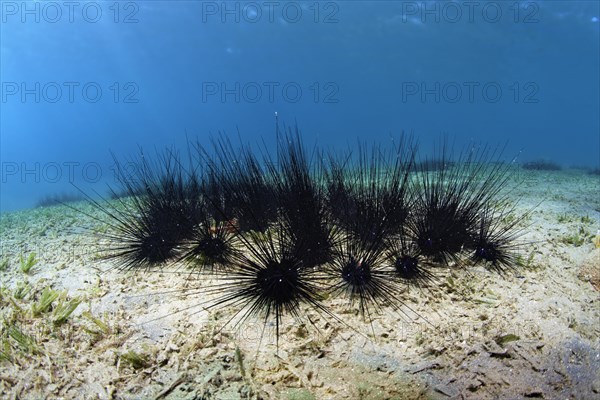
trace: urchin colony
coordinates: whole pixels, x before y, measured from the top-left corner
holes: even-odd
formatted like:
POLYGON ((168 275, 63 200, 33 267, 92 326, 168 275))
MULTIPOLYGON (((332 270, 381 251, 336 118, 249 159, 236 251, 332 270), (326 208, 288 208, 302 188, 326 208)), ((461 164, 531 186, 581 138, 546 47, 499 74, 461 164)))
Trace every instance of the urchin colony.
POLYGON ((367 320, 387 306, 404 314, 402 294, 405 284, 435 289, 436 271, 445 268, 467 268, 478 263, 502 274, 514 267, 520 231, 513 206, 506 195, 513 164, 500 161, 501 153, 485 146, 472 145, 455 156, 447 142, 442 141, 433 158, 420 159, 414 140, 404 137, 389 148, 361 144, 342 153, 304 147, 298 129, 278 130, 276 152, 254 152, 247 146, 234 147, 225 135, 215 139, 209 149, 198 143, 189 146, 188 157, 183 158, 173 151, 164 151, 153 162, 142 155, 133 174, 119 166, 121 188, 113 201, 91 200, 103 213, 110 229, 105 235, 109 243, 105 255, 119 269, 131 271, 154 271, 173 266, 214 283, 189 293, 198 297, 198 307, 205 309, 229 307, 236 325, 251 317, 267 323, 274 323, 278 339, 284 315, 304 322, 308 306, 326 318, 345 324, 330 309, 328 302, 333 298, 345 298, 349 308, 355 309, 367 320))

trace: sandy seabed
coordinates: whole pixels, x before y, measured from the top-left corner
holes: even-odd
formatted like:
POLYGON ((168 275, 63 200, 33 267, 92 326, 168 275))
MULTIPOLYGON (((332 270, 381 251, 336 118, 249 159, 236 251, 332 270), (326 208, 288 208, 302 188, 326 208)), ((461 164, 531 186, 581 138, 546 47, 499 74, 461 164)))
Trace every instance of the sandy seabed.
MULTIPOLYGON (((107 228, 101 222, 61 205, 0 215, 2 269, 0 273, 0 391, 2 398, 29 399, 339 399, 554 398, 600 399, 600 250, 595 243, 600 225, 600 178, 578 171, 530 172, 517 177, 522 183, 509 194, 518 200, 516 214, 524 216, 517 272, 501 276, 480 266, 435 270, 436 281, 427 288, 406 287, 399 295, 406 303, 399 311, 386 306, 368 322, 342 299, 328 299, 325 303, 342 322, 306 309, 304 322, 285 318, 277 349, 273 324, 252 318, 239 325, 229 321, 236 312, 229 308, 205 310, 206 294, 201 290, 211 284, 175 267, 157 273, 122 273, 97 256, 104 246, 92 233, 107 228), (34 251, 39 261, 27 274, 20 269, 20 254, 25 258, 34 251), (77 306, 71 314, 65 313, 69 306, 77 306)), ((106 218, 87 204, 74 204, 75 208, 106 218)))

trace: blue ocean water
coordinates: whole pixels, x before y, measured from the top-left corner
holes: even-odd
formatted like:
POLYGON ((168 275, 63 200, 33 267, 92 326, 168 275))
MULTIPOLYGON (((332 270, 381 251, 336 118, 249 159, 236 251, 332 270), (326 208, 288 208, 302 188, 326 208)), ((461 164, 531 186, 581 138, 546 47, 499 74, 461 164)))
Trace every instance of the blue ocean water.
POLYGON ((385 142, 405 131, 413 134, 426 149, 445 133, 459 144, 474 140, 494 144, 507 142, 506 158, 519 154, 519 160, 549 159, 567 166, 600 166, 600 57, 599 32, 600 4, 596 1, 487 1, 467 2, 425 1, 269 1, 246 2, 198 1, 42 2, 0 1, 0 114, 1 212, 30 207, 47 194, 77 192, 72 183, 87 191, 106 192, 106 184, 115 185, 111 151, 122 160, 142 149, 149 152, 172 145, 185 150, 187 138, 206 141, 221 130, 248 143, 273 142, 276 112, 280 122, 299 125, 306 143, 335 148, 360 140, 385 142))

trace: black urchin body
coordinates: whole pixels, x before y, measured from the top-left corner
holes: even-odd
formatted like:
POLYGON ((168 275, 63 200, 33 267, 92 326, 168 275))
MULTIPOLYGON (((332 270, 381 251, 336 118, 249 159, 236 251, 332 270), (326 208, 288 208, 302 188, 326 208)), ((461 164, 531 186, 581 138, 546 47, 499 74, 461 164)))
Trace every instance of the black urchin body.
POLYGON ((318 165, 312 166, 303 147, 297 127, 295 133, 289 131, 279 137, 278 146, 277 163, 268 160, 272 180, 275 184, 275 194, 279 208, 281 218, 293 239, 293 243, 297 246, 296 253, 301 254, 305 267, 312 267, 324 264, 331 261, 336 240, 336 231, 326 210, 324 190, 322 183, 322 174, 318 165))
POLYGON ((505 185, 508 178, 508 166, 497 161, 494 157, 496 152, 491 153, 485 148, 477 150, 471 149, 466 156, 461 155, 456 162, 451 161, 447 153, 446 144, 442 148, 442 153, 436 170, 422 170, 418 194, 408 227, 411 238, 418 247, 421 254, 438 263, 460 262, 460 252, 472 245, 472 239, 479 228, 478 224, 481 211, 493 201, 505 185))
POLYGON ((506 217, 514 212, 513 208, 506 205, 499 206, 495 212, 490 208, 482 209, 479 219, 479 226, 469 245, 471 252, 470 259, 475 264, 483 264, 495 271, 501 273, 514 269, 516 265, 516 251, 523 245, 516 242, 519 237, 524 233, 515 226, 520 222, 516 218, 511 222, 506 222, 506 217))
POLYGON ((431 266, 427 264, 426 258, 420 252, 419 247, 408 238, 403 232, 391 240, 386 241, 386 248, 385 255, 387 263, 395 273, 395 275, 407 284, 418 286, 426 286, 432 281, 434 276, 430 270, 431 266))
POLYGON ((390 305, 397 310, 401 302, 397 296, 400 290, 399 283, 394 277, 393 272, 386 266, 383 248, 383 242, 377 241, 361 242, 353 236, 348 236, 339 244, 339 248, 334 261, 327 267, 326 271, 332 281, 328 289, 332 295, 343 295, 347 296, 351 305, 357 304, 361 315, 371 321, 372 313, 376 313, 385 305, 390 305))
POLYGON ((230 321, 241 313, 241 318, 236 324, 240 323, 252 316, 259 316, 266 324, 272 317, 275 321, 277 340, 280 334, 280 329, 284 315, 289 315, 300 320, 302 303, 308 305, 319 312, 332 315, 320 302, 323 276, 312 268, 306 268, 304 260, 286 227, 282 223, 277 223, 265 232, 252 231, 239 234, 244 251, 236 255, 234 263, 225 273, 216 275, 222 282, 216 285, 213 290, 218 296, 210 307, 229 305, 239 309, 230 321))
POLYGON ((159 164, 153 167, 142 157, 133 176, 126 175, 120 164, 115 160, 120 181, 123 187, 122 192, 129 196, 116 199, 118 206, 109 206, 94 202, 110 219, 109 224, 114 231, 105 235, 114 243, 109 246, 106 258, 117 260, 119 268, 152 268, 176 259, 180 252, 179 245, 192 236, 197 223, 203 214, 197 191, 190 187, 184 175, 179 159, 170 151, 159 157, 159 164))
POLYGON ((233 263, 239 252, 236 239, 236 228, 229 222, 219 222, 211 218, 207 218, 197 224, 194 231, 182 246, 185 250, 180 259, 193 269, 198 269, 198 272, 213 272, 217 270, 225 270, 233 263))
POLYGON ((413 239, 419 249, 420 254, 431 259, 436 262, 447 264, 451 261, 458 261, 457 256, 462 250, 465 243, 471 238, 472 222, 463 213, 454 199, 443 199, 443 205, 441 199, 430 198, 419 205, 409 226, 413 233, 413 239))
POLYGON ((393 265, 399 277, 408 281, 418 281, 423 279, 422 277, 424 273, 419 265, 419 261, 418 257, 409 254, 403 253, 399 253, 393 260, 393 265))
POLYGON ((328 266, 327 271, 333 282, 328 290, 334 295, 345 294, 349 299, 351 305, 357 303, 360 314, 370 320, 373 311, 379 311, 386 303, 397 309, 401 302, 397 297, 399 287, 392 270, 386 265, 385 256, 388 242, 402 226, 406 211, 404 210, 406 185, 409 168, 396 160, 392 163, 377 146, 369 152, 365 147, 359 147, 358 159, 348 172, 344 172, 347 163, 342 164, 330 157, 329 171, 327 182, 329 190, 329 209, 346 231, 342 239, 337 245, 335 260, 328 266))

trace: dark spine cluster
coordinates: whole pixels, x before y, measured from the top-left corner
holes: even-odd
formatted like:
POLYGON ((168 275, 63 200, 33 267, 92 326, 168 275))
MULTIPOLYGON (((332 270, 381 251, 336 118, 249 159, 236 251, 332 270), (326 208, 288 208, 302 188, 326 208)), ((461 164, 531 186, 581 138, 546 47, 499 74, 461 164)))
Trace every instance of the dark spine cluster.
POLYGON ((246 146, 235 147, 223 134, 206 147, 199 143, 189 147, 190 155, 185 163, 174 151, 164 152, 154 164, 142 156, 134 174, 126 176, 121 168, 122 195, 112 202, 94 202, 109 218, 111 243, 107 257, 116 261, 116 266, 125 269, 148 269, 173 264, 188 266, 192 271, 210 275, 218 283, 205 289, 216 297, 211 307, 235 305, 240 321, 252 316, 275 320, 278 337, 283 315, 301 318, 302 307, 307 306, 320 313, 336 318, 323 303, 325 297, 344 296, 351 307, 368 319, 385 304, 397 309, 402 305, 402 285, 432 286, 435 268, 483 264, 500 273, 513 267, 519 232, 515 222, 505 222, 513 212, 505 193, 512 165, 500 162, 500 153, 473 146, 455 159, 445 141, 433 158, 417 163, 416 144, 406 137, 390 149, 362 144, 342 154, 305 149, 297 128, 277 132, 277 152, 271 156, 266 150, 256 153, 246 146))

